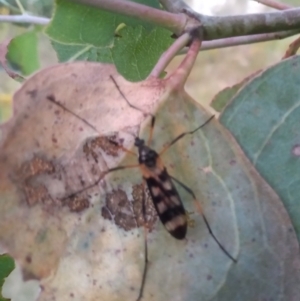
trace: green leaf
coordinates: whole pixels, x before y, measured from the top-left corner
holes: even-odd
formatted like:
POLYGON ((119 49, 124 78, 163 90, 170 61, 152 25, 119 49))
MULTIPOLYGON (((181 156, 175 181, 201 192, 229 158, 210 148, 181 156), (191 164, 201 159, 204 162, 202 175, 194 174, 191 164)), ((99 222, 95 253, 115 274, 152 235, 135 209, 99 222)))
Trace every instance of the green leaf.
POLYGON ((38 51, 37 47, 38 45, 37 40, 37 36, 35 31, 30 31, 13 38, 8 47, 8 52, 7 56, 6 56, 10 63, 12 65, 19 70, 21 70, 22 74, 27 75, 31 74, 39 68, 38 51))
MULTIPOLYGON (((169 46, 173 42, 170 37, 172 33, 162 28, 155 27, 153 24, 99 9, 65 0, 57 0, 55 12, 52 21, 45 31, 53 42, 54 48, 60 61, 83 60, 114 63, 121 74, 133 81, 137 81, 145 78, 151 71, 160 56, 169 46), (118 29, 121 25, 126 28, 118 29)), ((159 9, 160 7, 158 1, 154 0, 142 0, 134 2, 141 3, 159 9)))
POLYGON ((268 69, 249 82, 234 98, 231 103, 222 114, 220 120, 232 133, 245 152, 248 157, 260 173, 280 196, 292 220, 300 242, 300 155, 299 151, 300 147, 300 136, 299 132, 300 126, 300 57, 296 56, 290 59, 285 60, 268 69))
POLYGON ((70 61, 77 60, 96 61, 100 61, 106 63, 113 63, 111 56, 111 51, 109 47, 95 47, 91 45, 75 45, 65 44, 53 41, 51 43, 57 54, 60 62, 70 61))
POLYGON ((172 41, 169 31, 157 28, 152 30, 151 32, 147 32, 143 27, 139 26, 135 28, 126 27, 118 33, 122 36, 116 38, 114 47, 112 49, 112 58, 120 74, 121 74, 127 79, 131 81, 138 81, 146 78, 165 49, 166 49, 171 45, 172 41))
POLYGON ((2 255, 0 255, 0 301, 3 301, 8 299, 4 299, 1 294, 2 287, 5 279, 11 273, 15 266, 13 258, 6 254, 2 255))
POLYGON ((257 71, 246 78, 244 79, 240 82, 236 84, 231 87, 228 87, 222 90, 215 96, 211 102, 211 106, 218 112, 221 112, 231 100, 236 93, 256 75, 262 71, 257 71))

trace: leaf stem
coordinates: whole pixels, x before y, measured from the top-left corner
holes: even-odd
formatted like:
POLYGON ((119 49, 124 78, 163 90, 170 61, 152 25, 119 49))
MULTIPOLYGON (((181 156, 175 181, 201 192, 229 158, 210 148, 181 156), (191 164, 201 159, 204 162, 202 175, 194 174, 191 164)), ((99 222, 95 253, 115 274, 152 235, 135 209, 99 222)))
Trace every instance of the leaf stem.
POLYGON ((171 46, 164 52, 155 66, 149 75, 149 77, 154 77, 158 78, 161 74, 165 68, 179 51, 190 41, 191 37, 189 33, 185 33, 178 38, 177 38, 171 46))
POLYGON ((1 22, 20 23, 27 23, 34 24, 47 25, 50 21, 50 19, 43 17, 34 16, 28 15, 24 14, 26 15, 0 15, 0 24, 1 22))
POLYGON ((202 42, 200 38, 194 38, 192 41, 190 46, 186 55, 177 69, 167 78, 169 88, 173 90, 178 90, 182 89, 193 67, 199 51, 201 46, 202 42))
POLYGON ((13 12, 20 13, 20 10, 17 8, 13 6, 5 0, 0 0, 0 3, 4 5, 2 6, 4 6, 10 9, 12 13, 13 12))
POLYGON ((19 1, 21 0, 15 0, 20 11, 23 16, 24 14, 25 16, 26 12, 21 2, 19 1))

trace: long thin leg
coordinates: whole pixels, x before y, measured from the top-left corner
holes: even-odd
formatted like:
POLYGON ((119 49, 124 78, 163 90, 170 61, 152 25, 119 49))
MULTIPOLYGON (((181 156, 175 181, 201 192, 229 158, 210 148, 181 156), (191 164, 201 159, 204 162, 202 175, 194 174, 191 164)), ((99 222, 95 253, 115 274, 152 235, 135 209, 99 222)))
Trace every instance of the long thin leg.
POLYGON ((237 259, 233 258, 230 254, 223 246, 216 237, 213 232, 210 226, 201 206, 197 200, 195 195, 193 191, 188 187, 180 181, 175 178, 171 176, 170 177, 183 188, 193 197, 194 205, 195 203, 196 208, 200 215, 202 215, 203 219, 210 234, 223 252, 235 263, 237 263, 237 259))
POLYGON ((145 283, 147 273, 148 263, 148 252, 147 241, 148 229, 146 226, 146 209, 145 198, 146 200, 145 193, 145 181, 143 181, 143 188, 144 193, 143 194, 142 206, 142 210, 144 225, 144 254, 145 262, 144 267, 141 284, 139 293, 138 297, 136 301, 140 301, 142 299, 145 283))
POLYGON ((161 150, 159 154, 160 156, 166 151, 173 145, 182 138, 187 135, 195 133, 197 131, 203 127, 208 123, 214 118, 214 115, 211 116, 211 117, 198 127, 192 131, 184 132, 179 135, 169 143, 161 150))
POLYGON ((108 174, 114 171, 130 168, 136 168, 140 166, 139 164, 136 164, 132 165, 120 166, 113 168, 109 169, 101 174, 99 178, 93 183, 65 197, 62 199, 67 199, 75 196, 76 195, 81 193, 95 186, 108 174))
POLYGON ((155 122, 155 118, 156 119, 154 115, 148 112, 147 112, 140 108, 130 103, 130 102, 121 90, 118 84, 112 75, 110 75, 111 80, 112 80, 120 94, 130 107, 139 111, 143 113, 144 115, 152 117, 151 118, 150 132, 149 137, 147 143, 148 147, 149 146, 152 140, 153 135, 153 131, 155 122))

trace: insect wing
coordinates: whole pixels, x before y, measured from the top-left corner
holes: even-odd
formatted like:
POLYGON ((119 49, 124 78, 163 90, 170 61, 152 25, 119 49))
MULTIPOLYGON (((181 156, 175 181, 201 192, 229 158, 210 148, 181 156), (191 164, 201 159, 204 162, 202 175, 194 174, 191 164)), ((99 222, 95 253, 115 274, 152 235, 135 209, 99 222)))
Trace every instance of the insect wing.
POLYGON ((159 217, 166 229, 174 238, 179 239, 184 239, 186 235, 187 229, 187 219, 186 214, 179 195, 174 185, 165 168, 159 176, 159 180, 151 176, 145 179, 156 210, 159 217))

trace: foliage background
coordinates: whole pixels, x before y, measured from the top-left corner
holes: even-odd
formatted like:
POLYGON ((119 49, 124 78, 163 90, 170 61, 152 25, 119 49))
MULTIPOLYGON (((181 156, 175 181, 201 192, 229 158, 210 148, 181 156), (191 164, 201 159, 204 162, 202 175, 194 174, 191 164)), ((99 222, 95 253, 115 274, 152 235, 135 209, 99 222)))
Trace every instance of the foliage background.
MULTIPOLYGON (((279 61, 283 55, 289 44, 294 38, 278 41, 266 42, 257 44, 238 46, 201 52, 198 57, 197 63, 187 83, 186 88, 193 98, 205 105, 208 105, 215 94, 226 87, 231 86, 240 81, 245 77, 258 70, 271 65, 279 61)), ((207 2, 193 1, 189 0, 189 4, 203 13, 218 15, 226 15, 243 14, 268 11, 273 10, 263 6, 252 0, 229 0, 209 1, 211 5, 218 1, 220 3, 210 7, 207 2)), ((10 102, 11 96, 20 84, 10 78, 0 66, 0 121, 8 118, 10 111, 10 102)), ((38 32, 38 48, 40 60, 40 68, 55 64, 57 61, 56 55, 47 37, 42 32, 38 32)), ((53 6, 53 0, 22 0, 21 2, 26 9, 36 15, 51 17, 53 6)), ((28 30, 28 24, 24 27, 17 25, 4 23, 0 23, 0 41, 11 38, 28 30)), ((1 14, 8 14, 12 12, 7 9, 4 0, 0 0, 1 14)), ((181 58, 179 55, 171 64, 169 68, 173 68, 180 62, 181 58)), ((296 0, 285 0, 284 2, 295 6, 300 3, 296 0)), ((17 7, 14 0, 5 1, 14 7, 17 7)))
MULTIPOLYGON (((252 73, 278 62, 284 54, 288 46, 296 37, 280 41, 275 41, 249 45, 238 46, 201 52, 198 57, 197 62, 187 83, 186 88, 193 98, 197 100, 207 107, 213 98, 220 90, 235 84, 252 73)), ((208 11, 208 7, 193 7, 200 10, 201 13, 211 13, 217 15, 231 15, 235 14, 261 12, 271 10, 250 0, 227 0, 220 4, 215 6, 208 11)), ((0 68, 0 121, 6 120, 11 115, 11 98, 14 92, 21 85, 8 76, 4 70, 0 68)), ((41 68, 57 63, 56 55, 47 37, 46 37, 41 30, 38 34, 38 48, 41 68)), ((51 17, 53 6, 52 0, 23 0, 22 3, 24 7, 35 15, 51 17)), ((0 41, 14 37, 28 30, 28 25, 23 26, 4 23, 0 23, 0 41)), ((0 14, 9 14, 14 11, 11 7, 10 11, 4 4, 4 1, 0 0, 0 14)), ((176 68, 182 57, 178 57, 169 65, 169 70, 176 68)), ((283 1, 284 2, 293 5, 299 5, 298 0, 283 1)), ((16 7, 15 1, 11 0, 6 2, 16 7)), ((199 4, 199 1, 195 0, 193 4, 199 4)))

